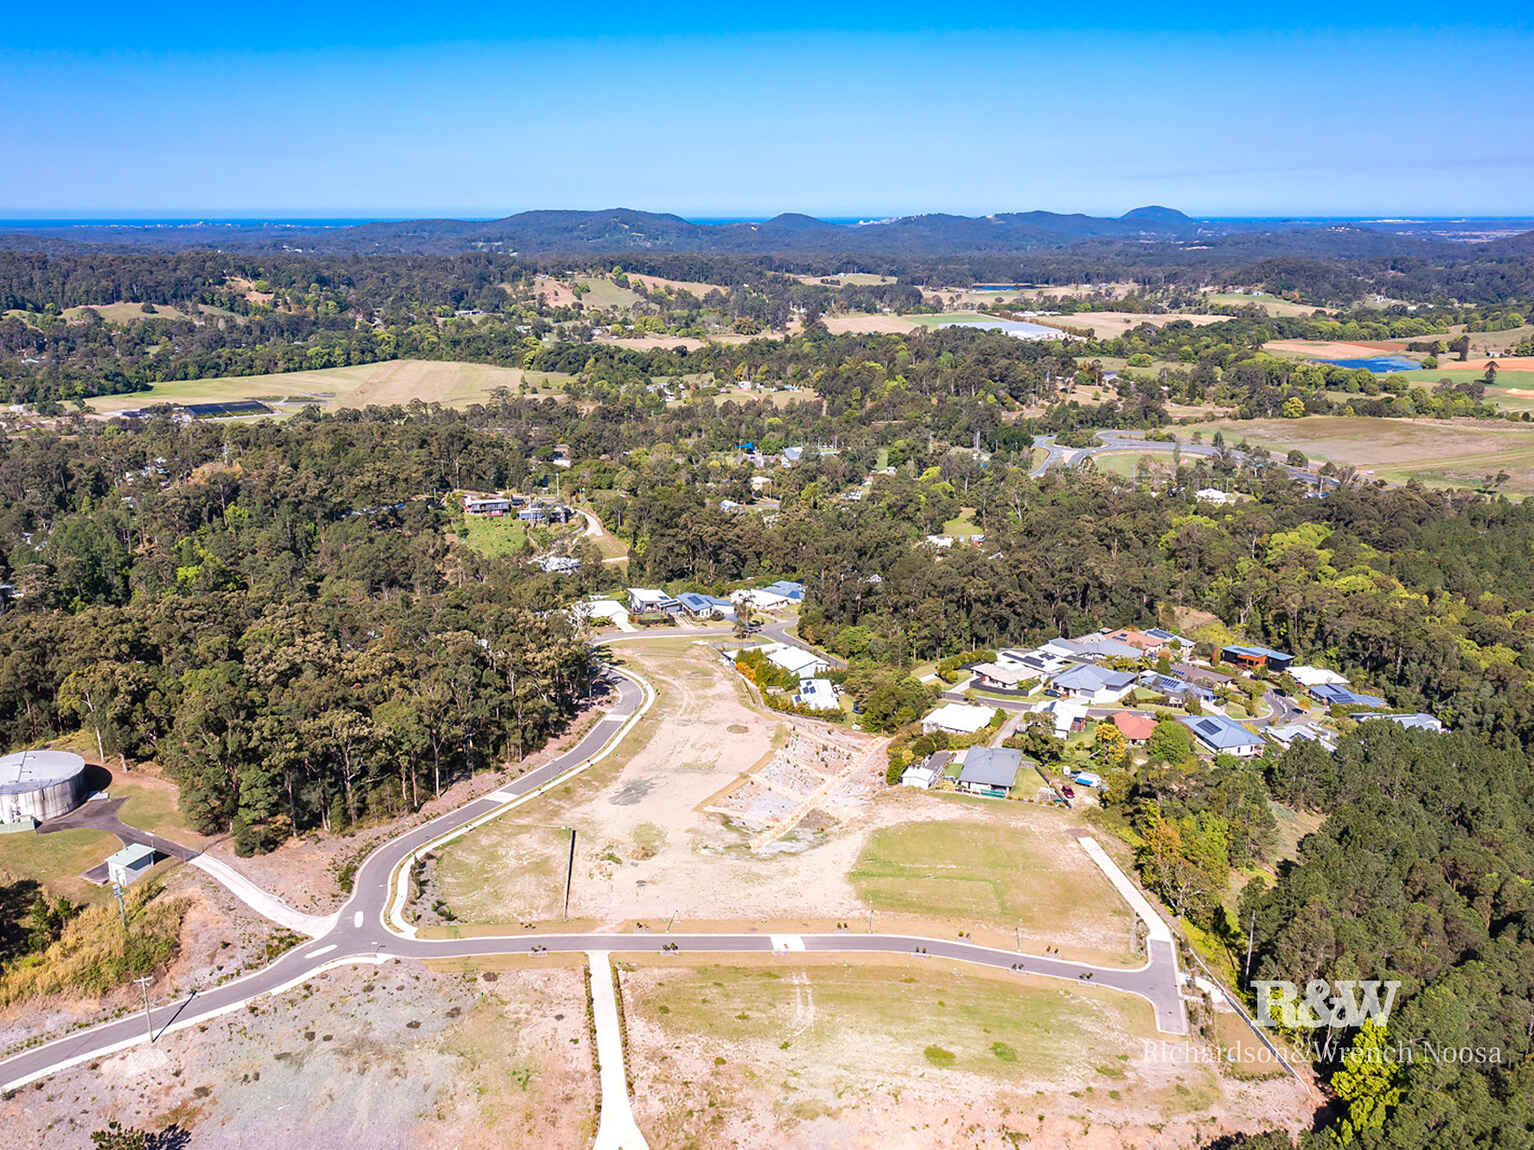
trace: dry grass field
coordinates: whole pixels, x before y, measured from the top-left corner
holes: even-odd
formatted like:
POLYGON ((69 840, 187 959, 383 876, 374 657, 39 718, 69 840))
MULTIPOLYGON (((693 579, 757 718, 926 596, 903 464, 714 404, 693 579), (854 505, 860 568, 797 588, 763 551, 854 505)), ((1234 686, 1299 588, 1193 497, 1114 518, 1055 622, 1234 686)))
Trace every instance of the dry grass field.
MULTIPOLYGON (((1075 985, 916 959, 843 962, 828 956, 825 961, 776 959, 720 965, 626 964, 621 973, 636 1119, 653 1146, 820 1148, 926 1150, 933 1146, 1110 1148, 1201 1145, 1223 1132, 1300 1121, 1308 1109, 1291 1082, 1245 1084, 1223 1079, 1191 1058, 1161 1058, 1145 1004, 1126 996, 1075 985)), ((1190 1057, 1196 1049, 1179 1041, 1171 1044, 1190 1057)))
POLYGON ((533 395, 556 395, 566 376, 474 363, 413 360, 405 359, 333 369, 172 382, 156 386, 148 391, 97 397, 87 401, 94 411, 104 414, 162 403, 184 403, 255 399, 295 409, 311 403, 330 408, 359 408, 371 405, 403 404, 415 399, 456 407, 489 400, 492 391, 503 386, 516 395, 525 380, 533 395))
POLYGON ((1280 458, 1292 448, 1302 451, 1313 461, 1352 465, 1369 477, 1401 482, 1413 477, 1435 487, 1472 487, 1504 470, 1510 477, 1504 488, 1511 496, 1534 493, 1534 426, 1500 421, 1393 419, 1333 416, 1312 416, 1296 420, 1227 421, 1203 427, 1207 434, 1218 428, 1232 446, 1244 439, 1274 451, 1280 458))

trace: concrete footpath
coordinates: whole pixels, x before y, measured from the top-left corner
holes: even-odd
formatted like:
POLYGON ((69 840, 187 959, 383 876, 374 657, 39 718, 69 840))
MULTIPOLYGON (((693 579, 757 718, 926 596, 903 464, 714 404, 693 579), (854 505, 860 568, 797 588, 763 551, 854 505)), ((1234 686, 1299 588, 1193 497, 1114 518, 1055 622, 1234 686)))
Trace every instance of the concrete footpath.
POLYGON ((593 1150, 648 1150, 648 1145, 634 1119, 628 1095, 622 1033, 619 1023, 615 992, 608 951, 589 951, 588 956, 590 968, 592 999, 602 1096, 601 1116, 593 1150))

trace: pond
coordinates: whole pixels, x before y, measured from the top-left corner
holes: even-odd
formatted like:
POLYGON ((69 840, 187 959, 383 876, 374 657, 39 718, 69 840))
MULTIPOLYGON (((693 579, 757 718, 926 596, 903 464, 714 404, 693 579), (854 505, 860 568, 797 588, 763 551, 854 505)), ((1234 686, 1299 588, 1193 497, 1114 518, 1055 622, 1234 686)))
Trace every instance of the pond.
POLYGON ((1421 366, 1419 362, 1400 355, 1390 355, 1377 357, 1346 359, 1323 359, 1318 362, 1351 369, 1362 369, 1375 373, 1383 373, 1418 370, 1421 366))

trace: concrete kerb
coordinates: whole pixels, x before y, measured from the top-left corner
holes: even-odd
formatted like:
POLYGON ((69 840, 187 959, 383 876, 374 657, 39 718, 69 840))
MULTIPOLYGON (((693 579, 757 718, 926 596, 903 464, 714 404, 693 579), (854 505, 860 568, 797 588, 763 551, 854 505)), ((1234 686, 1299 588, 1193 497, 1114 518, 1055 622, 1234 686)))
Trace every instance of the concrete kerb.
POLYGON ((440 847, 569 781, 612 754, 655 702, 657 695, 652 685, 638 672, 608 666, 613 673, 622 675, 639 685, 644 694, 644 702, 617 729, 598 752, 555 778, 523 795, 508 799, 486 814, 448 831, 418 848, 396 865, 389 878, 389 896, 381 924, 390 932, 415 940, 417 928, 403 919, 403 912, 409 893, 408 871, 421 856, 440 847))

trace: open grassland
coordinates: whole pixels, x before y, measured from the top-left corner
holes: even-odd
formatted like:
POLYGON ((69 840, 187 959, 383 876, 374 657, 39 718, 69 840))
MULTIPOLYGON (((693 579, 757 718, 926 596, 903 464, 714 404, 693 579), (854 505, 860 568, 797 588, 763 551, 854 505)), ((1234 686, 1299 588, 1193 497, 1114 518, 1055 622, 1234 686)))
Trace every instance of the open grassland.
POLYGON ((583 286, 589 290, 579 294, 580 302, 589 310, 614 308, 620 310, 629 310, 640 300, 638 294, 628 288, 619 286, 607 275, 580 275, 570 279, 570 283, 575 289, 583 286))
MULTIPOLYGON (((1031 938, 1039 948, 1083 931, 1111 945, 1117 939, 1118 961, 1133 962, 1131 950, 1134 916, 1095 866, 1069 837, 1042 833, 1027 823, 980 823, 948 820, 899 824, 873 831, 849 875, 863 902, 877 912, 917 917, 972 930, 978 927, 1021 932, 1025 947, 1031 938)), ((984 800, 947 800, 934 795, 935 802, 970 805, 984 800)))
POLYGON ((1325 312, 1329 310, 1282 299, 1265 292, 1212 292, 1205 296, 1208 303, 1238 307, 1258 305, 1270 315, 1281 317, 1308 316, 1319 310, 1325 312))
POLYGON ((87 401, 94 411, 107 413, 165 403, 213 402, 246 399, 300 407, 311 403, 330 408, 359 408, 371 405, 403 404, 416 399, 455 407, 490 401, 495 390, 504 387, 516 396, 525 381, 532 395, 556 395, 567 376, 473 363, 414 360, 406 359, 320 370, 170 382, 136 393, 95 397, 87 401))
POLYGON ((679 280, 652 275, 636 273, 628 273, 628 279, 632 282, 642 283, 649 291, 657 292, 663 289, 670 292, 686 292, 694 296, 700 301, 712 291, 728 292, 727 288, 722 285, 707 282, 679 280))
POLYGON ((1221 1081, 1207 1064, 1146 1056, 1152 1035, 1149 1005, 1128 996, 1069 983, 987 972, 939 961, 866 959, 854 963, 783 958, 715 965, 623 964, 621 975, 636 1119, 652 1146, 876 1147, 906 1150, 944 1145, 1118 1148, 1151 1145, 1198 1145, 1218 1131, 1284 1122, 1299 1100, 1283 1100, 1284 1084, 1262 1084, 1256 1098, 1221 1081))
POLYGON ((1314 462, 1328 461, 1357 468, 1368 476, 1401 483, 1411 477, 1436 487, 1473 487, 1504 470, 1510 477, 1503 489, 1510 494, 1526 495, 1534 491, 1534 425, 1497 421, 1396 419, 1334 416, 1311 416, 1296 420, 1227 421, 1203 427, 1207 435, 1219 429, 1232 446, 1243 440, 1269 448, 1280 458, 1292 448, 1302 451, 1314 462))

